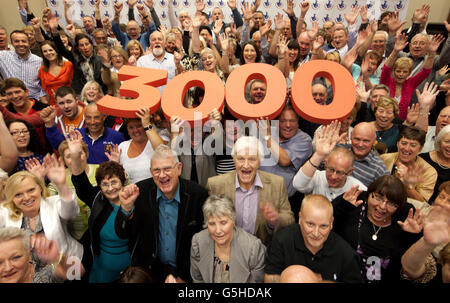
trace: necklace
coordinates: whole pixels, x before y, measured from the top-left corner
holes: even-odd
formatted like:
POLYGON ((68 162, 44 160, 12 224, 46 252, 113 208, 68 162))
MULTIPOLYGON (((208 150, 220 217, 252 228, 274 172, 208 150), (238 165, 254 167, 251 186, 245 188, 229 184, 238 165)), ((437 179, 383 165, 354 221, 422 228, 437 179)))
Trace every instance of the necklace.
POLYGON ((440 159, 440 156, 437 152, 436 154, 436 161, 435 161, 441 168, 445 169, 449 169, 450 167, 450 166, 445 165, 440 163, 440 162, 444 163, 445 162, 440 159))
POLYGON ((382 227, 381 226, 377 228, 379 229, 377 231, 374 224, 371 225, 373 225, 374 233, 372 236, 372 240, 376 241, 377 239, 377 235, 379 231, 380 231, 382 227))

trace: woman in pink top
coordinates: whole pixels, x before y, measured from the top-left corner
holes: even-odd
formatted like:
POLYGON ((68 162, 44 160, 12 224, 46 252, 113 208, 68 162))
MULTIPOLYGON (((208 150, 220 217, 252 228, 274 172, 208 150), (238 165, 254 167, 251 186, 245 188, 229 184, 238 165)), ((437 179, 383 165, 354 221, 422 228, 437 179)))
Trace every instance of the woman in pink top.
POLYGON ((410 100, 416 88, 427 78, 431 71, 438 47, 443 40, 440 36, 435 36, 428 42, 428 55, 421 71, 412 77, 408 78, 411 73, 413 65, 412 59, 405 57, 397 58, 398 53, 404 49, 408 43, 406 34, 402 34, 397 37, 393 50, 383 66, 380 78, 380 84, 384 84, 389 87, 391 97, 396 98, 399 102, 399 117, 403 120, 405 120, 407 115, 410 100))

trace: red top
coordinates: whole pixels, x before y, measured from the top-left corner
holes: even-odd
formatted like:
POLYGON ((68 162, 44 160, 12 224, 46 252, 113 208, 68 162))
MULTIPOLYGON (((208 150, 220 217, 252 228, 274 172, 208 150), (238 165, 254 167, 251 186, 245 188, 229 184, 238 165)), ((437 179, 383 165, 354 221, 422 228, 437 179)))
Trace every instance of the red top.
POLYGON ((66 86, 70 87, 72 83, 73 75, 73 64, 69 61, 64 61, 64 62, 59 73, 56 77, 49 73, 44 71, 44 65, 40 69, 38 75, 41 81, 41 84, 43 91, 44 89, 49 97, 49 105, 56 105, 55 94, 57 89, 62 86, 66 86))

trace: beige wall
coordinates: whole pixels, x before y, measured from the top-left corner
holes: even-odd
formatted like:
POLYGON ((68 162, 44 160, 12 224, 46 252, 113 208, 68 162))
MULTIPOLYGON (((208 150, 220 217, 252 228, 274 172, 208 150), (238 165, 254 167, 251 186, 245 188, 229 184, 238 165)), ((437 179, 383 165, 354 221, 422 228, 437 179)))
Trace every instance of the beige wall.
POLYGON ((408 21, 407 25, 409 26, 411 23, 411 19, 416 8, 420 8, 424 4, 431 4, 430 12, 428 22, 441 23, 445 20, 447 20, 450 10, 450 0, 410 0, 407 12, 406 18, 408 21))
MULTIPOLYGON (((0 12, 0 25, 6 28, 9 34, 12 30, 21 29, 25 26, 24 25, 21 20, 18 10, 18 4, 17 0, 1 0, 0 3, 1 7, 0 12)), ((39 19, 42 15, 42 11, 46 6, 46 0, 29 0, 29 5, 31 10, 39 19)))

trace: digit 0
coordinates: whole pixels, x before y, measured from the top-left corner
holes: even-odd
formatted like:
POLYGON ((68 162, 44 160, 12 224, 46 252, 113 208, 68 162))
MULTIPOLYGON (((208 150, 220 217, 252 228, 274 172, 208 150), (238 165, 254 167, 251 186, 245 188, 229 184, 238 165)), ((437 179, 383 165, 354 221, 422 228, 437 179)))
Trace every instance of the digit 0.
POLYGON ((334 120, 342 120, 347 117, 353 108, 356 98, 355 84, 351 75, 345 68, 338 63, 326 60, 313 60, 301 65, 297 70, 294 75, 291 88, 291 97, 293 107, 300 116, 309 121, 320 124, 328 124, 334 120), (327 105, 321 105, 316 103, 312 96, 311 86, 313 81, 317 77, 326 77, 331 81, 333 89, 333 101, 327 105))
POLYGON ((226 84, 226 99, 227 107, 234 116, 242 120, 256 119, 265 118, 274 119, 280 114, 285 103, 287 85, 284 77, 281 71, 272 65, 262 63, 244 64, 236 69, 229 75, 226 84), (250 104, 245 98, 245 90, 249 82, 254 79, 258 79, 265 82, 267 87, 266 91, 266 95, 262 102, 255 104, 250 104))
POLYGON ((177 116, 193 125, 195 112, 200 113, 202 122, 206 122, 209 113, 215 108, 220 112, 222 111, 224 104, 224 88, 223 83, 219 77, 214 73, 203 71, 192 71, 180 74, 171 80, 163 92, 161 105, 164 114, 169 121, 171 116, 177 116), (184 97, 188 89, 195 86, 200 87, 205 91, 204 97, 200 105, 194 108, 186 108, 183 104, 184 97))

